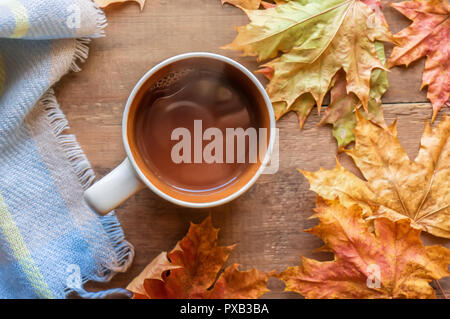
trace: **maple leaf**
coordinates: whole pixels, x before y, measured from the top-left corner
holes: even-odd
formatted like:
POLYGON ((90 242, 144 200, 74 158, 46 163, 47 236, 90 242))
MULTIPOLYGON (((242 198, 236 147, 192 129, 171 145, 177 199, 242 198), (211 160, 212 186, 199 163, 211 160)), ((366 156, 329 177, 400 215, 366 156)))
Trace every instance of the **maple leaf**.
POLYGON ((385 218, 374 219, 372 226, 369 221, 364 220, 361 207, 356 205, 347 208, 341 205, 338 200, 328 201, 318 197, 316 204, 315 215, 319 220, 319 225, 307 231, 320 237, 324 242, 328 251, 334 252, 334 260, 322 262, 302 257, 302 266, 290 267, 276 276, 286 283, 286 290, 298 292, 308 298, 435 298, 435 293, 429 282, 433 280, 437 280, 450 275, 448 268, 450 261, 450 250, 441 246, 423 246, 420 237, 420 230, 410 227, 410 221, 406 219, 395 221, 385 218))
MULTIPOLYGON (((355 128, 357 120, 356 121, 355 109, 359 108, 361 104, 357 97, 352 93, 347 93, 346 86, 345 73, 341 69, 335 76, 333 88, 331 90, 330 104, 326 109, 326 111, 319 124, 320 125, 325 123, 333 125, 333 135, 337 140, 339 149, 342 150, 345 146, 354 141, 353 129, 355 128)), ((377 69, 372 72, 371 81, 370 97, 367 112, 364 109, 360 114, 381 126, 385 126, 381 98, 388 88, 388 81, 387 72, 383 70, 377 69)), ((384 45, 376 41, 375 45, 378 57, 384 64, 385 58, 384 45)))
POLYGON ((297 114, 301 129, 312 109, 317 104, 319 113, 326 93, 331 90, 331 102, 320 124, 328 123, 333 125, 333 134, 336 138, 340 149, 354 140, 352 130, 357 122, 353 111, 363 105, 365 116, 381 125, 384 123, 380 97, 388 90, 387 73, 383 71, 385 62, 384 45, 374 40, 391 41, 391 36, 387 23, 381 10, 380 0, 328 0, 324 1, 302 0, 292 0, 287 3, 265 10, 245 10, 251 21, 249 25, 237 28, 239 33, 235 40, 224 48, 244 51, 244 55, 257 55, 259 60, 263 60, 275 57, 281 52, 282 56, 265 64, 258 72, 263 74, 270 80, 267 89, 272 101, 275 115, 277 119, 294 110, 297 114))
POLYGON ((213 227, 211 217, 207 217, 201 224, 192 224, 187 234, 168 255, 162 254, 146 267, 144 271, 130 283, 127 289, 133 292, 134 298, 168 299, 212 299, 232 298, 234 299, 257 298, 268 291, 266 285, 269 276, 254 269, 242 272, 238 270, 238 265, 234 264, 226 268, 216 281, 217 276, 235 246, 218 246, 217 240, 219 230, 213 227))
POLYGON ((143 283, 146 279, 150 279, 163 280, 162 275, 165 272, 169 270, 180 268, 180 266, 173 265, 168 259, 166 252, 162 252, 149 264, 145 267, 143 271, 135 278, 132 281, 126 288, 131 291, 136 295, 140 295, 145 296, 146 292, 144 288, 143 283))
POLYGON ((358 122, 354 131, 356 143, 354 149, 345 151, 353 160, 367 181, 363 181, 345 169, 338 163, 335 169, 331 170, 320 169, 316 172, 302 172, 309 182, 312 190, 322 197, 331 200, 339 197, 342 205, 348 208, 355 204, 361 205, 366 216, 387 217, 393 220, 408 218, 412 221, 412 225, 436 236, 450 238, 450 117, 445 116, 441 123, 433 130, 427 122, 422 138, 419 152, 414 162, 411 161, 397 139, 396 123, 389 127, 381 127, 367 120, 357 113, 358 122))
MULTIPOLYGON (((258 9, 261 5, 265 8, 275 7, 275 4, 266 1, 258 0, 221 0, 222 4, 227 3, 231 4, 242 9, 249 9, 254 10, 258 9)), ((290 1, 288 0, 283 0, 285 1, 280 0, 276 0, 273 2, 278 3, 284 3, 290 1)))
POLYGON ((320 108, 324 97, 329 89, 333 76, 342 68, 346 72, 347 92, 353 92, 367 109, 368 104, 370 77, 373 69, 384 67, 377 57, 374 44, 375 40, 390 41, 391 36, 385 21, 380 17, 383 13, 377 13, 361 0, 328 0, 324 1, 306 0, 296 0, 264 10, 244 10, 251 20, 250 24, 238 28, 239 33, 235 40, 224 48, 244 51, 244 55, 257 55, 260 60, 276 57, 279 52, 285 52, 282 56, 264 65, 274 70, 273 75, 267 89, 273 102, 285 102, 288 109, 302 95, 310 93, 320 108))
MULTIPOLYGON (((331 98, 330 104, 327 109, 319 124, 320 125, 327 123, 333 125, 333 133, 338 143, 340 149, 354 141, 353 129, 356 124, 356 118, 354 112, 355 108, 359 108, 361 104, 357 97, 352 93, 347 93, 346 86, 345 72, 341 69, 335 76, 332 81, 331 98)), ((384 120, 381 102, 381 98, 388 88, 388 83, 387 72, 383 70, 377 69, 371 73, 370 96, 367 112, 361 113, 378 124, 384 125, 384 120)), ((298 98, 289 108, 286 102, 274 102, 273 105, 275 115, 277 120, 291 111, 295 111, 298 117, 300 129, 302 128, 309 114, 316 103, 312 95, 308 93, 298 98)), ((367 5, 378 14, 380 21, 387 26, 387 23, 381 9, 381 4, 379 0, 363 0, 367 5)), ((386 62, 385 53, 383 44, 379 42, 375 42, 375 48, 378 57, 383 64, 386 62)), ((256 71, 266 76, 270 80, 273 78, 274 70, 267 66, 256 71)))
POLYGON ((229 3, 235 6, 247 9, 257 9, 259 8, 261 4, 261 0, 222 0, 222 4, 227 3, 229 3))
POLYGON ((422 88, 428 86, 427 98, 431 101, 433 109, 433 122, 441 107, 448 102, 450 95, 450 82, 449 75, 450 71, 449 56, 449 32, 450 28, 449 11, 449 6, 446 0, 416 0, 390 4, 397 10, 413 22, 410 26, 396 34, 394 38, 398 46, 395 47, 388 61, 388 67, 392 67, 398 65, 408 65, 414 61, 426 56, 427 58, 423 75, 422 88))
POLYGON ((95 3, 101 8, 105 8, 110 5, 113 4, 118 3, 122 3, 130 1, 134 1, 138 3, 140 7, 141 11, 143 9, 146 0, 94 0, 95 3))

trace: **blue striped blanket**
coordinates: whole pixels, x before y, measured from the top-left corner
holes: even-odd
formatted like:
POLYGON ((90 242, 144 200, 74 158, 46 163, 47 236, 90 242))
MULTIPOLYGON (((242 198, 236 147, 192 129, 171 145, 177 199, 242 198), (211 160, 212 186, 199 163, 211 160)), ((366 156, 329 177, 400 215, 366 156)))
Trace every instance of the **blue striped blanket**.
POLYGON ((91 184, 94 178, 93 170, 73 136, 65 134, 68 124, 56 101, 51 88, 68 70, 79 71, 78 64, 87 58, 89 39, 102 35, 106 20, 102 11, 90 0, 0 0, 0 298, 65 298, 70 291, 85 293, 82 284, 90 280, 107 282, 115 273, 125 271, 133 259, 133 248, 125 239, 119 223, 114 213, 101 218, 92 212, 83 200, 83 190, 91 184))

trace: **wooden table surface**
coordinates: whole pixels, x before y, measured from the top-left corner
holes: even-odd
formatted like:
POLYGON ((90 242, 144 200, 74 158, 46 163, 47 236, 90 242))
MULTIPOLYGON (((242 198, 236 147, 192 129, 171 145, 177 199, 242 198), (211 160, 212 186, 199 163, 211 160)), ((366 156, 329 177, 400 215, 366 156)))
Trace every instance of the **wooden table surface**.
MULTIPOLYGON (((315 198, 306 179, 297 172, 297 168, 313 171, 323 167, 334 168, 337 147, 329 126, 318 127, 319 117, 313 110, 303 130, 299 131, 295 114, 288 114, 277 123, 280 130, 280 169, 276 175, 263 175, 247 193, 229 204, 209 210, 197 210, 178 207, 160 198, 149 190, 143 190, 116 210, 127 238, 135 246, 136 252, 134 263, 127 273, 119 274, 108 284, 91 284, 89 288, 98 289, 124 287, 160 252, 170 250, 186 233, 190 221, 199 222, 212 212, 214 225, 221 228, 220 244, 238 243, 228 262, 239 262, 243 270, 255 267, 263 271, 278 270, 300 263, 300 255, 324 260, 331 256, 321 253, 313 253, 312 250, 321 246, 320 239, 301 231, 314 225, 316 221, 306 219, 312 214, 315 198)), ((258 67, 255 58, 241 58, 238 53, 219 48, 232 41, 236 34, 235 27, 247 23, 247 17, 238 9, 228 5, 222 7, 219 0, 148 0, 143 12, 134 2, 111 7, 106 10, 109 25, 106 29, 106 37, 94 40, 91 45, 90 55, 81 72, 67 74, 56 87, 57 98, 70 123, 73 132, 89 158, 99 178, 105 175, 125 158, 121 135, 122 112, 128 95, 141 76, 155 64, 174 55, 191 51, 207 51, 222 54, 237 60, 253 71, 258 67)), ((383 100, 386 120, 389 124, 398 117, 398 138, 412 159, 416 156, 425 122, 430 119, 432 113, 424 91, 419 91, 424 63, 423 59, 407 68, 393 68, 389 74, 390 88, 383 100)), ((409 24, 408 20, 387 6, 384 11, 393 32, 397 32, 409 24)), ((268 286, 273 290, 265 297, 284 298, 301 297, 293 293, 282 293, 284 284, 276 279, 271 279, 268 286)), ((344 166, 357 173, 357 170, 346 155, 338 155, 344 166)), ((424 235, 424 241, 428 243, 440 243, 448 246, 448 242, 424 235)), ((446 279, 440 281, 446 291, 450 293, 450 281, 446 279)), ((441 111, 436 123, 449 111, 447 107, 441 111)), ((392 46, 388 45, 387 49, 389 54, 392 46)))

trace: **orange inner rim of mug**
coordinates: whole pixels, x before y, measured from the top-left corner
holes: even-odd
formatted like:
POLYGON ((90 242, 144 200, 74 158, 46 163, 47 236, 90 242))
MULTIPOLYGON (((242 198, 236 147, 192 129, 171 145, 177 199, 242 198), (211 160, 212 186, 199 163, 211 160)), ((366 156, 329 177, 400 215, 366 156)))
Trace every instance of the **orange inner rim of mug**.
POLYGON ((180 190, 165 183, 163 179, 159 178, 146 164, 138 150, 135 133, 136 115, 141 101, 148 90, 155 85, 158 80, 162 79, 175 69, 194 68, 197 66, 209 70, 215 70, 223 72, 237 72, 241 74, 242 84, 254 95, 249 98, 257 103, 261 118, 260 125, 267 130, 268 142, 272 133, 270 125, 270 116, 264 99, 259 90, 253 82, 237 68, 223 61, 202 57, 194 57, 176 61, 163 67, 153 74, 141 87, 136 94, 130 106, 127 123, 127 138, 133 158, 140 170, 153 186, 165 194, 177 200, 192 203, 208 203, 218 201, 227 198, 242 189, 254 177, 261 165, 259 155, 257 162, 248 166, 248 168, 233 182, 223 187, 216 190, 207 190, 203 192, 192 192, 180 190))

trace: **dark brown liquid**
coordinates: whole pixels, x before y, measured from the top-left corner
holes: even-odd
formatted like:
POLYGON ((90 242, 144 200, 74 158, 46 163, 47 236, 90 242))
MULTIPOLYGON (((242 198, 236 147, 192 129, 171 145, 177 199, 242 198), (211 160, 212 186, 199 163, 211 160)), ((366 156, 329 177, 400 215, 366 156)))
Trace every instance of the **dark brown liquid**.
MULTIPOLYGON (((166 183, 179 190, 190 192, 204 192, 217 190, 232 184, 246 171, 251 164, 247 160, 243 163, 226 163, 225 128, 241 128, 245 129, 252 127, 259 129, 261 120, 260 113, 255 101, 251 97, 255 92, 248 92, 249 84, 243 85, 243 76, 236 71, 213 71, 199 66, 191 69, 180 71, 175 70, 148 90, 140 102, 135 119, 135 132, 137 148, 148 168, 157 176, 166 183), (194 163, 194 120, 202 120, 202 134, 208 128, 212 127, 220 129, 223 135, 223 163, 207 163, 202 159, 202 163, 194 163), (171 140, 172 131, 178 128, 187 128, 191 134, 191 163, 185 163, 175 164, 171 157, 172 148, 180 141, 171 140)), ((246 159, 248 159, 248 138, 246 140, 246 159)), ((203 149, 210 141, 202 141, 203 149)))

